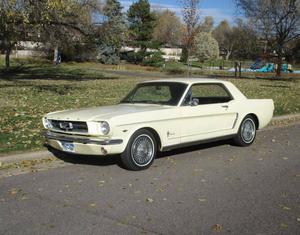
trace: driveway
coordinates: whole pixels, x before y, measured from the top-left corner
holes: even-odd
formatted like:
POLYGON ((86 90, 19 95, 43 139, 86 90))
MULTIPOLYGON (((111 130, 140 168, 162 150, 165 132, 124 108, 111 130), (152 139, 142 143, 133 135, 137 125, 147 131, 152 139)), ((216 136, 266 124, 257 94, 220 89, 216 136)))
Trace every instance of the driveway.
POLYGON ((235 147, 223 142, 182 149, 166 153, 159 157, 150 169, 140 172, 129 172, 120 167, 118 157, 105 158, 58 156, 62 158, 50 167, 44 164, 39 171, 25 171, 21 174, 0 178, 0 234, 239 234, 300 234, 300 123, 286 127, 271 129, 259 132, 256 141, 251 147, 245 148, 235 147))

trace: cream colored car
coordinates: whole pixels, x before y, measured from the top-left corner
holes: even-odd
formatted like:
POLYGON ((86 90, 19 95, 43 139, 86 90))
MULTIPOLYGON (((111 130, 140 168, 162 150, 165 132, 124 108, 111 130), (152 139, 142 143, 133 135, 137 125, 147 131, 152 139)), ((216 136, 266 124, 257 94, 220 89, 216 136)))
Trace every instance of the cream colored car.
POLYGON ((231 82, 211 79, 182 78, 178 79, 157 80, 140 83, 117 105, 61 111, 50 113, 44 116, 43 123, 46 129, 45 136, 49 145, 56 149, 71 153, 93 155, 104 155, 121 154, 122 161, 127 168, 133 170, 140 170, 148 168, 156 157, 157 151, 164 151, 189 145, 194 145, 199 143, 231 138, 237 145, 247 146, 253 143, 256 135, 256 130, 265 127, 270 121, 273 115, 274 105, 272 99, 247 99, 231 82))

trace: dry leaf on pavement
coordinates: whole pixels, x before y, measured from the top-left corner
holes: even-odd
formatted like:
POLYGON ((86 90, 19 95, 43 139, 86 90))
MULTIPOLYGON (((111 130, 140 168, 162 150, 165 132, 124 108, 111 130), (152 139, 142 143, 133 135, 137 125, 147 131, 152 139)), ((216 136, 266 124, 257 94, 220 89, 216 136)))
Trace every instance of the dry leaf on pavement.
POLYGON ((150 203, 152 203, 154 200, 151 198, 147 198, 146 201, 150 203))
POLYGON ((212 226, 212 230, 215 232, 221 232, 222 230, 222 226, 220 224, 216 224, 212 226))

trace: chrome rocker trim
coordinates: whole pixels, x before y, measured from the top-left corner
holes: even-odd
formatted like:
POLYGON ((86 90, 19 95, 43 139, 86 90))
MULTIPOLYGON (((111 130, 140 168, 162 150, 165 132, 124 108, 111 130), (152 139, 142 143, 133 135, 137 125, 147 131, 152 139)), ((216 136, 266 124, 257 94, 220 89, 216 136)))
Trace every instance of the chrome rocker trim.
POLYGON ((48 131, 46 131, 42 133, 47 139, 51 139, 54 140, 72 142, 85 144, 89 144, 108 145, 113 145, 122 144, 124 140, 120 139, 104 140, 95 140, 87 138, 78 138, 78 137, 62 135, 54 132, 48 131))

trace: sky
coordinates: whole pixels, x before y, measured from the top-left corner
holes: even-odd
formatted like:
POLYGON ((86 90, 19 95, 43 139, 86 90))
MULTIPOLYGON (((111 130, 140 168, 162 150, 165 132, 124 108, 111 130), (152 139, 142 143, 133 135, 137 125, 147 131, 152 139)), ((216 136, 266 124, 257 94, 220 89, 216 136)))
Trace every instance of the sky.
MULTIPOLYGON (((234 21, 236 17, 236 10, 234 2, 234 0, 200 0, 200 12, 203 19, 206 16, 213 16, 216 24, 225 19, 229 21, 230 23, 234 23, 234 21)), ((179 0, 149 0, 149 1, 151 5, 152 9, 168 9, 175 12, 179 17, 181 14, 181 12, 179 0)), ((127 10, 130 5, 134 2, 136 2, 137 1, 129 0, 122 0, 120 1, 124 8, 124 10, 127 10)))

